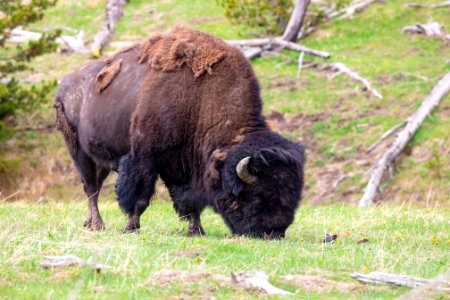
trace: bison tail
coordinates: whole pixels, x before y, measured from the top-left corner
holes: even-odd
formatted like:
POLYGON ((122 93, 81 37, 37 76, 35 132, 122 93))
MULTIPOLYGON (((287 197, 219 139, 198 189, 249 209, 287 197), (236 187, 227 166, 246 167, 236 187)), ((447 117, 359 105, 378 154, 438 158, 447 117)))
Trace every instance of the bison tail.
POLYGON ((65 112, 63 103, 57 98, 54 106, 56 110, 57 129, 62 132, 63 136, 71 157, 75 160, 78 150, 78 146, 77 133, 74 127, 70 124, 68 120, 65 112))
POLYGON ((119 205, 123 212, 127 214, 131 214, 134 212, 136 204, 143 201, 148 203, 153 194, 156 181, 158 175, 151 163, 142 161, 132 153, 122 157, 120 160, 118 172, 118 179, 116 183, 116 194, 119 205))

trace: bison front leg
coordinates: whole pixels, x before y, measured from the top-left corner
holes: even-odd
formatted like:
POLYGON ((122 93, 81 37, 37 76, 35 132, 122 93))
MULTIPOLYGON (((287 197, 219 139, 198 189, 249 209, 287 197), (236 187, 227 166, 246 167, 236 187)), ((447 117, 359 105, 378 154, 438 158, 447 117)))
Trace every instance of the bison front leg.
POLYGON ((140 218, 142 214, 148 206, 155 190, 155 185, 158 175, 153 162, 148 156, 142 157, 132 154, 128 154, 121 159, 119 167, 119 174, 116 186, 116 193, 119 205, 124 212, 128 214, 129 218, 126 227, 121 231, 126 232, 137 232, 140 228, 140 218))
POLYGON ((199 235, 200 236, 204 236, 205 234, 205 232, 202 227, 200 217, 200 213, 196 212, 194 212, 190 214, 188 218, 189 222, 188 235, 191 236, 195 236, 199 235))

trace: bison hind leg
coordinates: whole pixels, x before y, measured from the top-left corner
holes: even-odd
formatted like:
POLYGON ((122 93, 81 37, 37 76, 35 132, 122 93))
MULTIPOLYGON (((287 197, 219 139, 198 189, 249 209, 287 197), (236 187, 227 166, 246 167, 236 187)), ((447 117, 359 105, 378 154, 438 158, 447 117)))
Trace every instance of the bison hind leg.
POLYGON ((103 230, 105 227, 98 208, 98 201, 99 193, 103 183, 110 171, 109 169, 101 167, 95 164, 81 149, 77 154, 75 161, 76 166, 79 171, 84 188, 84 190, 88 198, 88 215, 83 225, 90 230, 103 230))
POLYGON ((153 161, 146 156, 142 157, 129 153, 120 160, 118 172, 119 176, 116 185, 116 194, 118 201, 120 207, 124 213, 128 214, 129 218, 126 226, 123 230, 123 232, 136 232, 140 227, 140 217, 148 206, 155 189, 155 185, 158 175, 155 167, 153 161))

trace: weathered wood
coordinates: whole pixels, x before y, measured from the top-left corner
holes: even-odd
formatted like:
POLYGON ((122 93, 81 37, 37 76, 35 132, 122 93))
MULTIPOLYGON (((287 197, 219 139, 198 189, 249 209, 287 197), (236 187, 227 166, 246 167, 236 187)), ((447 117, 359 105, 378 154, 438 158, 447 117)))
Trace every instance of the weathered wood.
POLYGON ((73 255, 66 255, 64 256, 44 256, 45 260, 40 264, 41 267, 46 268, 62 267, 69 266, 88 266, 93 268, 97 270, 105 269, 109 269, 112 267, 104 265, 103 265, 96 263, 90 258, 86 261, 77 257, 73 255))
POLYGON ((438 4, 430 6, 433 8, 440 8, 450 6, 450 1, 445 1, 445 2, 438 4))
POLYGON ((275 47, 281 47, 282 49, 286 49, 298 52, 303 52, 310 55, 321 57, 327 59, 331 57, 331 54, 327 52, 311 49, 307 47, 294 43, 286 41, 279 37, 274 38, 263 38, 259 39, 239 40, 228 40, 227 43, 234 46, 239 47, 249 59, 255 57, 255 55, 251 56, 247 54, 245 49, 252 48, 261 48, 261 52, 258 55, 262 52, 267 50, 271 50, 275 47))
POLYGON ((406 124, 393 143, 376 164, 371 171, 371 177, 366 188, 363 196, 360 200, 359 205, 361 207, 367 207, 372 205, 383 175, 387 167, 392 164, 397 157, 404 149, 424 120, 440 102, 443 97, 450 91, 450 71, 437 84, 423 102, 418 110, 406 120, 406 124))
POLYGON ((109 41, 111 36, 115 29, 116 24, 120 19, 123 15, 124 6, 125 6, 128 0, 108 0, 106 6, 105 13, 106 19, 106 23, 102 27, 98 33, 97 33, 91 46, 91 52, 95 57, 99 57, 103 49, 109 41))
POLYGON ((296 0, 296 2, 292 13, 287 26, 283 34, 282 38, 287 41, 294 42, 296 41, 303 24, 304 18, 306 15, 307 10, 311 0, 296 0))
MULTIPOLYGON (((75 36, 62 35, 55 40, 58 44, 67 46, 70 51, 85 53, 86 49, 83 41, 84 35, 84 31, 82 30, 75 36)), ((43 34, 39 32, 34 32, 25 30, 20 26, 15 28, 10 32, 10 36, 8 38, 8 42, 13 43, 22 43, 27 42, 30 40, 39 40, 43 34)))
POLYGON ((425 284, 415 288, 411 290, 405 294, 396 299, 399 300, 406 300, 429 299, 438 299, 440 295, 450 294, 450 271, 439 275, 433 279, 432 278, 433 284, 425 284), (444 282, 443 286, 435 282, 444 282))
POLYGON ((269 279, 267 275, 264 272, 259 271, 255 272, 247 272, 231 273, 232 279, 234 283, 239 285, 244 288, 258 289, 263 291, 270 295, 288 295, 293 293, 278 288, 269 283, 268 279, 269 279))
POLYGON ((389 284, 401 286, 406 286, 414 288, 419 286, 428 285, 430 284, 435 285, 448 286, 448 282, 444 281, 430 279, 426 279, 415 277, 409 277, 409 276, 393 274, 381 272, 372 272, 368 274, 358 273, 354 273, 349 276, 357 280, 365 283, 374 284, 389 284))
POLYGON ((443 25, 434 21, 430 19, 426 24, 417 23, 413 25, 409 26, 405 26, 402 30, 402 33, 406 33, 421 34, 428 36, 442 38, 446 39, 450 39, 450 35, 445 32, 444 27, 443 25))
POLYGON ((324 69, 328 69, 336 72, 335 74, 331 75, 330 79, 331 79, 341 74, 344 74, 357 81, 361 82, 369 92, 370 92, 376 97, 380 99, 383 99, 383 97, 370 83, 367 79, 360 76, 360 75, 353 71, 343 64, 339 62, 335 62, 337 63, 326 64, 322 64, 322 68, 324 69))
POLYGON ((405 122, 401 122, 403 123, 398 124, 387 131, 374 143, 368 148, 367 152, 369 153, 372 151, 387 138, 395 133, 400 129, 407 123, 405 122))
POLYGON ((327 17, 334 18, 344 19, 349 17, 356 13, 359 13, 363 11, 372 4, 377 2, 377 0, 363 0, 343 9, 337 11, 331 12, 327 17))

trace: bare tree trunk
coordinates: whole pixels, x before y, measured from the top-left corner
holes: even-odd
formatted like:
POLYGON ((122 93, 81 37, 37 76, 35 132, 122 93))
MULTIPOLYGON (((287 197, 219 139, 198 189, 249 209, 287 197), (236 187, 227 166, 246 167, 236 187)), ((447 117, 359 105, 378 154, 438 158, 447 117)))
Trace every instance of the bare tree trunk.
POLYGON ((397 156, 401 153, 415 133, 424 120, 440 102, 440 101, 450 90, 450 72, 445 75, 433 89, 429 96, 425 99, 419 109, 407 119, 404 129, 398 134, 397 138, 387 151, 383 155, 372 170, 370 179, 363 196, 360 200, 359 205, 361 207, 367 207, 372 204, 376 194, 383 175, 386 168, 392 164, 397 156))
POLYGON ((106 16, 106 22, 101 29, 97 34, 94 39, 91 49, 92 54, 97 57, 100 56, 102 50, 106 45, 108 43, 111 36, 115 29, 115 26, 118 21, 123 15, 124 6, 125 6, 128 0, 108 0, 106 6, 105 14, 106 16))
POLYGON ((307 9, 310 3, 310 0, 296 0, 296 3, 287 26, 282 37, 284 41, 285 40, 291 42, 296 42, 297 38, 302 27, 305 15, 306 15, 307 9))

